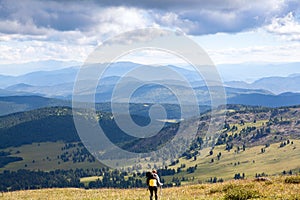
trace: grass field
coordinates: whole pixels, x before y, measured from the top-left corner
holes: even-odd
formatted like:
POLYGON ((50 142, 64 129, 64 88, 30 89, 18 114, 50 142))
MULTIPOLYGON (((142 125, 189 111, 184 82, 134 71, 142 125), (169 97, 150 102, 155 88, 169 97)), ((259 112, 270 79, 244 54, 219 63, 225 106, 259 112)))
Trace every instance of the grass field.
MULTIPOLYGON (((225 179, 232 179, 236 173, 245 173, 246 177, 253 178, 257 173, 260 174, 264 173, 270 175, 279 174, 284 171, 292 170, 295 172, 299 172, 300 166, 300 140, 293 140, 293 144, 286 145, 286 146, 279 149, 280 143, 271 144, 267 149, 265 146, 257 146, 248 148, 244 151, 240 151, 237 153, 234 148, 229 152, 224 150, 226 146, 216 146, 214 150, 213 149, 214 154, 210 156, 207 154, 197 157, 197 160, 192 159, 188 160, 181 158, 178 164, 171 167, 176 169, 185 163, 186 167, 182 170, 185 171, 189 167, 197 165, 197 170, 193 173, 184 172, 174 175, 180 177, 184 176, 187 177, 194 177, 194 182, 202 182, 211 177, 216 177, 225 179), (220 151, 222 155, 219 161, 217 159, 217 155, 220 151), (261 153, 261 148, 265 148, 265 152, 261 153), (214 162, 210 161, 214 158, 214 162)), ((172 177, 166 177, 166 181, 172 179, 172 177)))
POLYGON ((22 157, 24 159, 21 161, 10 163, 4 167, 0 168, 0 172, 4 170, 12 170, 12 171, 20 169, 37 170, 49 171, 57 169, 65 169, 88 168, 100 168, 104 167, 97 161, 93 163, 88 162, 74 163, 72 161, 64 162, 58 158, 63 152, 67 151, 71 152, 76 148, 72 148, 67 150, 62 150, 65 144, 62 142, 47 142, 43 143, 34 143, 30 145, 23 145, 19 147, 12 147, 3 150, 7 152, 10 152, 12 156, 22 157))
MULTIPOLYGON (((293 176, 291 177, 271 177, 271 180, 265 181, 256 181, 252 179, 236 181, 228 181, 223 183, 209 184, 198 184, 178 187, 170 188, 163 188, 160 199, 161 200, 193 200, 216 199, 233 200, 237 199, 241 200, 252 199, 289 199, 293 200, 300 199, 300 176, 293 176), (289 179, 294 180, 294 183, 286 183, 289 179)), ((66 188, 62 189, 52 189, 34 190, 10 192, 0 194, 0 199, 7 200, 47 199, 48 200, 69 200, 73 199, 80 200, 143 200, 148 199, 149 194, 146 188, 132 189, 100 189, 88 190, 72 188, 66 188)))

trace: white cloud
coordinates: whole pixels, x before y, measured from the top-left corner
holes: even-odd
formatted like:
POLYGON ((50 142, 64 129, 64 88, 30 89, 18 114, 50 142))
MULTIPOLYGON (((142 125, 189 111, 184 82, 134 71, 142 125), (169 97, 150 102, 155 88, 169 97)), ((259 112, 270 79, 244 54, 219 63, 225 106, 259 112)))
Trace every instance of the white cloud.
POLYGON ((42 41, 25 41, 23 42, 16 42, 2 43, 0 46, 1 52, 0 56, 1 64, 18 63, 24 63, 34 61, 54 59, 59 60, 63 60, 67 61, 70 60, 74 60, 80 62, 84 61, 89 53, 94 49, 94 46, 90 46, 70 45, 67 46, 64 44, 55 43, 42 41))
POLYGON ((212 34, 222 32, 234 33, 258 28, 265 25, 274 15, 279 15, 286 14, 287 6, 288 8, 291 0, 263 0, 265 1, 258 0, 248 1, 234 0, 214 1, 216 0, 208 1, 198 1, 189 1, 193 3, 189 5, 178 6, 187 3, 183 1, 175 6, 169 5, 172 9, 158 9, 151 10, 154 21, 163 26, 179 28, 188 34, 195 35, 212 34))
POLYGON ((149 26, 153 26, 156 24, 148 18, 147 13, 143 10, 138 9, 134 8, 116 7, 111 7, 103 10, 97 14, 93 16, 93 21, 97 21, 93 27, 90 27, 89 34, 98 35, 99 39, 107 39, 107 37, 111 37, 124 32, 136 29, 144 28, 149 26))
MULTIPOLYGON (((209 34, 218 39, 220 32, 239 34, 241 32, 259 29, 263 26, 269 33, 279 35, 290 41, 300 40, 300 25, 293 13, 298 12, 299 4, 297 0, 254 0, 250 1, 238 0, 189 0, 185 1, 179 0, 146 0, 142 1, 130 0, 100 1, 50 1, 46 2, 35 0, 27 0, 18 2, 7 0, 2 0, 0 4, 0 63, 28 62, 26 61, 51 59, 84 61, 93 48, 104 40, 124 32, 145 27, 164 27, 174 29, 179 29, 191 35, 202 35, 209 34)), ((263 58, 281 60, 287 51, 291 50, 295 54, 294 49, 284 50, 281 44, 276 47, 260 45, 256 47, 238 47, 240 42, 246 42, 233 40, 233 48, 224 47, 215 49, 211 48, 209 52, 217 62, 234 62, 259 59, 263 58), (268 51, 273 52, 273 57, 267 54, 268 51)), ((298 45, 293 47, 298 49, 298 45)))
POLYGON ((293 44, 287 44, 275 46, 254 46, 242 48, 225 48, 217 50, 218 49, 206 49, 210 57, 211 57, 215 64, 222 64, 229 63, 227 64, 238 63, 251 63, 264 62, 268 63, 279 62, 300 62, 299 56, 300 48, 300 43, 295 43, 293 44))
POLYGON ((271 24, 265 27, 265 29, 271 33, 276 34, 282 37, 287 40, 293 41, 294 40, 299 40, 300 42, 300 23, 297 21, 296 20, 293 13, 291 12, 286 15, 287 16, 282 17, 278 17, 274 18, 273 19, 271 24))
MULTIPOLYGON (((102 29, 97 29, 98 33, 117 32, 123 31, 132 28, 157 24, 171 28, 179 28, 190 34, 198 35, 210 33, 225 32, 237 32, 255 28, 260 26, 275 15, 279 15, 286 14, 286 10, 293 0, 254 0, 250 1, 238 0, 225 0, 221 1, 217 0, 189 0, 185 1, 175 0, 165 0, 167 1, 151 0, 137 1, 133 0, 97 1, 48 1, 46 5, 43 1, 31 0, 22 1, 16 4, 14 1, 4 0, 3 6, 0 5, 0 21, 5 21, 14 22, 23 28, 19 29, 0 27, 0 32, 32 34, 38 34, 40 30, 51 29, 61 32, 78 30, 87 33, 99 26, 102 29), (29 29, 25 27, 33 27, 33 29, 29 29)), ((16 25, 11 26, 16 28, 16 25)))
POLYGON ((170 28, 174 30, 179 30, 185 33, 187 33, 197 28, 197 24, 192 21, 188 19, 183 19, 177 14, 173 12, 159 13, 161 12, 150 12, 151 16, 155 22, 157 24, 162 27, 166 27, 170 28))
POLYGON ((75 30, 61 31, 51 28, 37 27, 32 23, 23 24, 17 21, 0 21, 0 30, 3 30, 0 34, 0 41, 5 42, 0 45, 1 56, 0 54, 0 63, 19 63, 37 60, 53 59, 64 60, 74 60, 82 62, 86 59, 89 53, 100 43, 104 40, 128 30, 132 30, 143 27, 155 25, 150 21, 148 19, 145 12, 136 8, 129 9, 121 7, 111 7, 113 8, 100 9, 96 9, 96 11, 92 11, 91 19, 90 20, 94 22, 93 25, 83 31, 81 30, 75 30))

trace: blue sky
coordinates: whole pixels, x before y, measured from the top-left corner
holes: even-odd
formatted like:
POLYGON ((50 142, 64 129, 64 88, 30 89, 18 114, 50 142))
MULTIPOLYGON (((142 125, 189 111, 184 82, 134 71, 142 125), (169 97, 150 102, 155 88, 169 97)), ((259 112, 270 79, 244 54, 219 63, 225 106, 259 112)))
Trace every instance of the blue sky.
MULTIPOLYGON (((55 60, 83 62, 96 46, 106 39, 127 31, 147 27, 159 27, 182 31, 200 45, 209 55, 215 64, 234 63, 289 62, 300 62, 300 0, 254 0, 250 1, 242 0, 164 0, 148 0, 80 1, 50 1, 26 0, 22 1, 12 0, 0 0, 0 74, 12 74, 17 72, 1 64, 22 63, 45 60, 55 60)), ((140 61, 133 56, 131 61, 140 61)))

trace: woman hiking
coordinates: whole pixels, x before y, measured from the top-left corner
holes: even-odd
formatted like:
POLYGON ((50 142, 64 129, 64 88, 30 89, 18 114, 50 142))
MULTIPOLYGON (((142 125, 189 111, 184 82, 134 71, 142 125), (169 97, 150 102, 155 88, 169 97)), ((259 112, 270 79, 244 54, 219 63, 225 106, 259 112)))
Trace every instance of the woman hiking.
POLYGON ((154 192, 155 200, 158 200, 158 194, 157 196, 158 186, 162 186, 163 185, 160 181, 160 179, 158 175, 156 170, 152 170, 152 172, 148 172, 146 173, 147 179, 147 185, 150 192, 150 200, 154 199, 153 198, 153 194, 154 192))

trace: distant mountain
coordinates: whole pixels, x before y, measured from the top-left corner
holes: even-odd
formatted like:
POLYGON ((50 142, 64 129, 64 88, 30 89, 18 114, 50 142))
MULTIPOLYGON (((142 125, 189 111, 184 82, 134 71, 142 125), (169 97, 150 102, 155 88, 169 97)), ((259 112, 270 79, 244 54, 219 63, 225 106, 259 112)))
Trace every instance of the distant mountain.
POLYGON ((17 76, 8 76, 0 77, 0 84, 2 88, 12 86, 10 85, 22 84, 26 84, 36 86, 51 86, 70 82, 74 82, 75 79, 78 71, 78 67, 70 67, 72 68, 67 68, 59 70, 51 71, 41 71, 33 72, 28 74, 17 76))
POLYGON ((298 93, 283 93, 279 95, 254 94, 240 94, 230 98, 227 101, 227 103, 232 104, 239 104, 256 106, 275 107, 287 106, 300 105, 300 94, 298 93))
POLYGON ((28 84, 22 83, 18 83, 20 84, 17 84, 7 87, 6 90, 11 91, 21 91, 28 90, 30 88, 35 87, 33 86, 28 84))
MULTIPOLYGON (((71 67, 58 70, 50 71, 38 71, 18 76, 0 76, 0 86, 7 91, 16 92, 24 92, 42 96, 63 98, 70 97, 73 91, 73 88, 75 81, 87 81, 92 77, 87 77, 81 80, 75 80, 79 71, 79 67, 71 67)), ((131 78, 136 79, 135 74, 139 80, 146 81, 150 76, 153 78, 160 76, 159 80, 167 82, 172 82, 172 84, 181 84, 177 77, 171 76, 166 67, 181 75, 185 76, 186 79, 190 81, 195 81, 194 86, 199 86, 204 83, 198 74, 189 70, 173 66, 158 67, 150 66, 146 66, 129 62, 117 62, 119 63, 114 63, 109 66, 104 73, 100 82, 101 88, 98 87, 99 93, 105 93, 107 89, 116 84, 121 78, 127 81, 131 78), (143 73, 138 73, 132 69, 138 68, 136 67, 142 67, 143 73)), ((99 66, 95 65, 90 68, 97 73, 99 70, 99 66)), ((100 65, 106 65, 105 63, 100 65)))
POLYGON ((41 97, 42 96, 8 96, 4 97, 0 97, 0 116, 6 115, 11 113, 20 112, 31 110, 39 108, 55 106, 71 106, 71 102, 57 99, 41 97))
POLYGON ((10 86, 4 89, 7 91, 10 91, 11 94, 13 94, 17 95, 18 93, 22 93, 47 97, 65 99, 71 99, 71 96, 73 91, 74 83, 69 83, 65 82, 67 83, 62 83, 50 86, 36 86, 22 83, 10 86))
POLYGON ((6 90, 4 89, 0 89, 0 97, 7 96, 12 96, 21 95, 19 96, 24 95, 32 95, 32 93, 30 93, 22 91, 19 92, 6 90))
POLYGON ((251 84, 253 87, 251 88, 259 88, 268 90, 273 92, 276 94, 287 92, 300 92, 300 87, 299 89, 300 81, 300 75, 298 76, 294 75, 296 76, 282 77, 268 77, 260 79, 251 84))
POLYGON ((248 83, 241 81, 236 81, 226 82, 225 85, 232 87, 238 88, 251 89, 262 89, 270 91, 274 93, 274 94, 278 94, 288 92, 300 92, 300 86, 299 88, 300 82, 300 74, 292 74, 286 77, 268 77, 262 78, 253 82, 254 83, 248 83))
MULTIPOLYGON (((135 63, 127 62, 118 62, 113 64, 107 68, 94 92, 94 88, 88 85, 90 76, 77 81, 87 85, 87 89, 77 96, 82 96, 83 102, 93 91, 97 102, 110 102, 112 98, 112 94, 115 88, 116 84, 122 81, 123 85, 120 90, 114 97, 114 101, 123 103, 129 101, 122 95, 128 93, 128 89, 138 83, 142 86, 135 91, 130 98, 130 102, 135 103, 158 103, 174 104, 178 103, 176 97, 166 86, 168 84, 174 88, 176 88, 176 92, 186 96, 191 95, 191 89, 184 84, 184 79, 188 80, 196 94, 200 104, 205 105, 210 104, 210 95, 220 95, 218 94, 210 94, 203 79, 194 71, 184 68, 169 65, 164 67, 150 66, 146 66, 135 63), (183 80, 178 80, 177 77, 172 75, 166 67, 182 76, 183 80), (150 81, 149 77, 156 78, 160 84, 156 84, 150 81), (143 73, 137 73, 136 68, 142 66, 143 73)), ((243 104, 271 106, 282 106, 291 105, 289 101, 282 100, 280 96, 273 95, 287 92, 300 93, 299 84, 300 86, 300 74, 294 74, 284 77, 262 77, 268 74, 279 74, 276 70, 283 66, 288 67, 282 72, 284 74, 296 69, 299 63, 290 63, 288 64, 269 64, 249 65, 251 64, 237 65, 224 65, 220 66, 221 75, 227 77, 225 80, 236 78, 241 81, 230 81, 224 83, 227 98, 228 102, 243 104), (262 78, 251 83, 246 82, 237 77, 247 77, 262 78), (250 73, 241 74, 243 70, 250 73), (255 100, 250 102, 248 98, 255 100), (266 99, 255 99, 260 97, 266 99), (260 72, 266 72, 264 75, 260 72), (267 103, 266 100, 272 101, 267 103), (253 70, 250 69, 252 65, 253 70), (229 70, 226 71, 224 67, 229 70), (268 69, 270 73, 267 73, 268 69)), ((41 96, 51 98, 56 98, 70 101, 72 98, 74 83, 76 79, 79 67, 71 67, 52 71, 39 71, 19 76, 0 76, 0 84, 2 88, 0 91, 0 96, 22 96, 26 95, 41 96)), ((99 71, 99 66, 95 65, 91 70, 99 71)), ((295 103, 297 103, 297 94, 293 94, 291 98, 295 98, 295 103)), ((16 109, 11 110, 20 110, 20 106, 16 109)), ((189 100, 184 103, 190 103, 189 100)))
MULTIPOLYGON (((195 94, 197 98, 200 105, 210 105, 211 95, 213 95, 220 98, 219 89, 213 89, 216 87, 212 87, 212 90, 204 86, 194 88, 190 88, 183 86, 177 85, 174 87, 176 91, 172 91, 166 87, 160 85, 152 84, 147 85, 143 86, 136 90, 131 96, 130 102, 137 103, 161 103, 178 104, 178 100, 176 94, 179 94, 187 97, 192 96, 195 94)), ((227 99, 243 94, 255 94, 274 95, 270 92, 265 90, 257 89, 248 89, 238 88, 224 87, 225 93, 227 99)), ((122 93, 115 96, 115 101, 123 102, 127 102, 127 99, 122 99, 122 93)), ((100 98, 103 97, 101 93, 97 93, 95 98, 99 101, 104 100, 100 98)), ((186 103, 192 103, 192 99, 185 98, 186 103)), ((108 101, 111 99, 108 93, 107 95, 108 99, 105 99, 108 101)), ((126 92, 126 90, 124 87, 123 91, 126 92)), ((238 103, 243 104, 243 101, 238 103)))
POLYGON ((77 66, 81 65, 81 63, 74 61, 68 61, 50 60, 44 60, 40 61, 36 61, 24 63, 10 64, 0 64, 0 74, 4 74, 10 76, 19 76, 30 73, 38 71, 52 71, 67 68, 73 66, 77 66))
POLYGON ((298 62, 293 62, 291 63, 252 63, 230 64, 223 64, 217 65, 217 68, 224 82, 235 81, 242 81, 250 83, 262 78, 269 77, 285 77, 295 73, 300 73, 300 63, 298 62))
MULTIPOLYGON (((22 83, 38 86, 53 85, 68 82, 74 82, 77 72, 78 72, 80 63, 49 60, 50 61, 45 61, 21 64, 0 65, 4 69, 10 68, 11 73, 16 69, 15 72, 19 74, 9 75, 0 75, 0 84, 2 88, 17 84, 22 83), (25 74, 20 74, 23 68, 32 72, 25 74)), ((231 64, 222 64, 216 66, 220 75, 225 82, 234 81, 254 82, 259 79, 267 77, 285 77, 291 74, 300 73, 300 63, 253 63, 231 64)), ((129 62, 118 62, 110 64, 104 74, 105 77, 112 76, 123 76, 128 72, 137 67, 142 66, 146 69, 145 65, 129 62)), ((182 75, 192 82, 203 81, 196 72, 188 68, 177 67, 172 65, 165 66, 163 67, 168 67, 174 71, 182 75)), ((148 76, 149 72, 144 74, 148 76)), ((154 72, 154 70, 150 70, 150 72, 154 72)), ((164 68, 160 67, 158 68, 162 69, 164 68)))
MULTIPOLYGON (((176 90, 174 93, 166 87, 154 84, 148 84, 139 88, 131 95, 129 100, 123 97, 123 93, 128 94, 127 87, 139 80, 129 79, 124 88, 120 88, 120 92, 114 95, 114 102, 142 104, 146 103, 151 104, 155 103, 172 104, 179 104, 176 93, 181 95, 188 96, 196 94, 200 106, 210 106, 210 95, 218 96, 217 92, 218 90, 209 91, 208 88, 203 86, 192 89, 177 85, 175 86, 176 90)), ((249 89, 225 87, 225 91, 227 100, 227 103, 276 107, 294 105, 300 104, 300 93, 289 93, 288 98, 285 94, 275 95, 269 91, 258 89, 249 89)), ((8 102, 4 97, 0 98, 1 115, 21 111, 30 110, 30 109, 48 106, 60 106, 71 105, 72 90, 70 89, 69 93, 62 94, 56 98, 47 98, 35 96, 31 97, 32 99, 28 97, 24 98, 24 96, 15 96, 10 99, 16 99, 17 103, 11 100, 8 102), (44 102, 37 105, 36 99, 42 100, 44 102), (64 100, 56 99, 61 97, 64 95, 64 100)), ((112 94, 114 87, 113 82, 118 79, 109 80, 108 76, 107 82, 109 84, 97 88, 97 93, 95 94, 96 102, 102 104, 111 102, 112 98, 112 94)), ((56 90, 59 86, 47 87, 49 94, 52 88, 53 90, 53 95, 59 95, 56 90)), ((35 88, 27 85, 20 85, 11 87, 24 88, 23 90, 35 88)), ((188 104, 192 103, 190 98, 186 98, 184 104, 188 104)), ((82 99, 86 99, 87 92, 82 94, 82 99)), ((59 87, 63 88, 69 86, 66 84, 59 87)))

